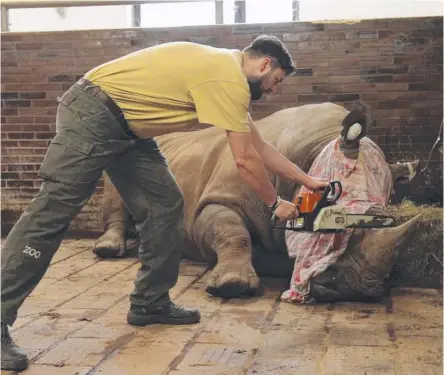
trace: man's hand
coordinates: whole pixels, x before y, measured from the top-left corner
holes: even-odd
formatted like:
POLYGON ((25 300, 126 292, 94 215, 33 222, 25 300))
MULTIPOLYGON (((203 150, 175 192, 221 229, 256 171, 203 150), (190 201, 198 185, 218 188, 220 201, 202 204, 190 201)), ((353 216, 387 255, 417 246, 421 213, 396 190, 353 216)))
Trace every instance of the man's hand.
POLYGON ((287 201, 281 199, 281 200, 278 206, 274 212, 274 215, 282 221, 291 220, 296 219, 299 215, 299 213, 297 209, 297 206, 291 202, 287 201))
POLYGON ((304 185, 309 189, 313 191, 319 190, 323 190, 325 188, 329 185, 329 182, 325 180, 317 179, 319 178, 312 177, 310 181, 305 184, 304 185))

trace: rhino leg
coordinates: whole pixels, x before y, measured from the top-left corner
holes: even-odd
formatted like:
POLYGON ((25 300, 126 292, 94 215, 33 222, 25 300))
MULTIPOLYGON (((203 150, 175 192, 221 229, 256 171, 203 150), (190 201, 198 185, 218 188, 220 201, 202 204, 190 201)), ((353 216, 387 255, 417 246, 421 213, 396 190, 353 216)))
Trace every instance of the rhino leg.
POLYGON ((252 248, 250 235, 242 217, 233 210, 224 205, 210 204, 205 207, 196 220, 193 227, 193 241, 201 251, 206 260, 216 264, 210 276, 207 286, 207 292, 215 296, 227 298, 253 294, 259 288, 259 279, 252 265, 252 248))
POLYGON ((102 258, 106 258, 121 257, 125 256, 126 250, 126 230, 130 217, 129 212, 118 192, 105 172, 104 177, 104 190, 102 211, 103 217, 104 232, 95 243, 93 249, 94 254, 102 258))
POLYGON ((290 278, 293 272, 294 264, 294 259, 289 258, 287 251, 270 251, 257 244, 253 244, 252 262, 255 270, 260 277, 290 278))

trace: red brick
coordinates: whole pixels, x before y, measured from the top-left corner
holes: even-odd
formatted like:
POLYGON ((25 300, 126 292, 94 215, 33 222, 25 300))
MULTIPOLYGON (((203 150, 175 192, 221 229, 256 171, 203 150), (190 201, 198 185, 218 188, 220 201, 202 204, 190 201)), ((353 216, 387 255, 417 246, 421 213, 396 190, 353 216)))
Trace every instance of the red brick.
POLYGON ((1 141, 2 147, 17 147, 18 145, 18 141, 14 140, 15 141, 11 140, 8 140, 2 139, 2 143, 1 141))
POLYGON ((10 74, 2 76, 2 82, 6 84, 7 83, 26 83, 33 82, 31 83, 38 82, 46 82, 45 78, 44 76, 30 75, 15 75, 10 74))
POLYGON ((33 150, 35 155, 45 155, 47 152, 47 147, 42 147, 44 148, 34 148, 33 150))
POLYGON ((46 92, 23 92, 21 93, 20 94, 20 98, 23 99, 45 99, 46 97, 46 92))
POLYGON ((423 55, 410 55, 406 56, 395 56, 394 59, 394 64, 400 65, 405 64, 422 64, 424 63, 424 59, 423 55))
POLYGON ((361 76, 361 81, 364 82, 372 82, 376 83, 387 82, 391 82, 393 81, 393 77, 392 75, 380 74, 373 74, 371 75, 365 75, 361 76))
POLYGON ((20 173, 14 172, 2 172, 1 174, 1 178, 4 179, 8 180, 9 179, 19 179, 20 177, 20 173))
POLYGON ((431 98, 427 98, 429 99, 425 101, 417 101, 412 103, 412 107, 415 108, 419 108, 436 107, 440 107, 441 104, 442 106, 442 98, 439 100, 432 100, 431 98))
MULTIPOLYGON (((23 127, 19 124, 4 124, 2 123, 1 127, 3 132, 13 131, 14 132, 22 131, 23 129, 23 127)), ((7 118, 10 119, 11 117, 7 118)))
POLYGON ((54 107, 58 104, 56 100, 32 100, 31 106, 34 107, 54 107))
POLYGON ((1 94, 1 98, 2 100, 11 99, 18 99, 19 94, 17 93, 19 92, 2 92, 1 94))
POLYGON ((34 123, 34 117, 18 116, 11 116, 7 117, 7 123, 14 123, 25 124, 34 123))
POLYGON ((359 58, 349 58, 345 57, 347 58, 332 58, 330 61, 330 66, 333 67, 359 67, 361 63, 361 59, 359 58))
POLYGON ((29 84, 21 83, 2 83, 2 91, 13 91, 17 92, 29 90, 30 86, 29 84))
POLYGON ((413 107, 411 101, 405 100, 403 101, 390 101, 376 102, 375 104, 375 108, 378 109, 385 109, 404 108, 409 108, 413 107))
MULTIPOLYGON (((281 88, 282 93, 285 94, 304 93, 310 93, 314 92, 313 90, 313 86, 309 85, 304 85, 286 86, 282 85, 281 88)), ((273 98, 273 96, 269 96, 269 98, 273 98)), ((280 96, 283 97, 284 95, 280 96)))
POLYGON ((41 164, 43 160, 43 156, 21 156, 20 158, 20 162, 23 163, 36 163, 41 164))
POLYGON ((333 84, 339 84, 356 83, 360 83, 361 81, 361 76, 359 75, 345 75, 343 76, 334 76, 328 77, 328 83, 333 84))
POLYGON ((2 36, 2 43, 5 42, 21 42, 23 39, 23 34, 19 34, 3 33, 2 36))
POLYGON ((408 91, 388 91, 386 92, 362 93, 361 96, 363 101, 384 100, 388 101, 391 100, 424 100, 429 98, 432 99, 436 99, 443 95, 437 91, 433 92, 429 92, 425 91, 425 92, 418 91, 414 92, 408 91))
POLYGON ((32 115, 36 116, 41 115, 46 115, 47 113, 47 112, 46 108, 34 108, 30 107, 32 108, 19 108, 19 114, 22 116, 30 116, 32 115))
POLYGON ((408 109, 375 109, 373 110, 372 111, 372 117, 376 119, 377 118, 385 118, 402 117, 406 117, 410 115, 412 110, 408 109))
POLYGON ((8 138, 9 139, 34 139, 35 135, 35 133, 31 132, 9 132, 8 134, 7 132, 8 138))
POLYGON ((7 180, 6 182, 6 186, 9 187, 30 187, 34 186, 34 184, 32 180, 26 180, 28 181, 20 180, 7 180))
POLYGON ((309 67, 307 68, 314 67, 312 68, 319 67, 327 67, 329 66, 329 62, 327 60, 321 59, 314 59, 304 58, 302 57, 301 59, 297 59, 297 66, 301 68, 304 68, 309 67))
POLYGON ((43 44, 41 43, 17 43, 16 46, 17 50, 40 50, 43 48, 43 44))
MULTIPOLYGON (((17 108, 2 108, 1 111, 2 115, 5 116, 16 116, 19 112, 17 108)), ((22 109, 24 108, 19 108, 22 109)))
POLYGON ((427 79, 425 79, 425 74, 394 74, 393 77, 393 82, 423 82, 427 79))
POLYGON ((23 180, 37 180, 39 177, 37 172, 25 172, 27 173, 22 172, 21 174, 20 172, 20 178, 23 180))
POLYGON ((302 95, 298 95, 298 102, 302 104, 305 103, 319 103, 324 102, 328 100, 328 96, 325 94, 300 94, 302 95))
POLYGON ((30 100, 5 100, 5 106, 8 107, 29 107, 31 104, 30 100))
POLYGON ((328 100, 333 102, 337 102, 339 101, 344 102, 358 100, 360 99, 360 95, 356 93, 345 93, 341 94, 332 94, 328 95, 328 100))
POLYGON ((47 116, 36 116, 34 117, 35 121, 35 123, 40 124, 42 124, 55 123, 56 119, 55 116, 51 116, 45 115, 47 116))
POLYGON ((33 140, 20 140, 19 143, 19 147, 47 147, 48 145, 48 141, 41 140, 37 140, 31 139, 33 140))
POLYGON ((409 86, 409 90, 412 91, 427 91, 442 90, 442 81, 432 81, 434 82, 416 83, 410 83, 409 86))
POLYGON ((416 117, 422 117, 426 119, 432 117, 442 117, 443 113, 442 103, 440 106, 433 107, 427 108, 414 108, 411 110, 411 114, 416 117))
POLYGON ((443 67, 441 63, 441 65, 435 64, 431 65, 409 65, 409 73, 441 73, 442 75, 443 67))
POLYGON ((36 139, 53 139, 55 137, 55 133, 53 132, 43 132, 41 133, 36 133, 36 139))
MULTIPOLYGON (((35 165, 29 164, 14 164, 12 165, 8 165, 8 170, 11 171, 32 171, 36 170, 35 167, 35 165)), ((22 155, 32 155, 32 152, 30 154, 28 149, 28 154, 23 153, 22 155)), ((25 150, 22 148, 18 150, 25 150)), ((31 151, 33 150, 29 150, 31 151)))
POLYGON ((305 77, 297 77, 295 81, 294 85, 303 85, 322 84, 328 84, 328 77, 320 76, 307 76, 305 77))

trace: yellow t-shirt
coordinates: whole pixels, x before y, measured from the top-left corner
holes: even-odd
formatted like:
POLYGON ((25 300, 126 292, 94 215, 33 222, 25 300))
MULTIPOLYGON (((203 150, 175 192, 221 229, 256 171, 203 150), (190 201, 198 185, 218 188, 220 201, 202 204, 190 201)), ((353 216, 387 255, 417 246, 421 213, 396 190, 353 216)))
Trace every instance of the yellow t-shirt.
POLYGON ((86 74, 85 78, 102 88, 121 108, 132 131, 143 139, 178 131, 190 131, 215 126, 238 132, 249 132, 248 109, 250 101, 250 93, 248 83, 241 66, 241 52, 237 50, 222 49, 188 42, 175 42, 158 45, 138 51, 96 67, 86 74))

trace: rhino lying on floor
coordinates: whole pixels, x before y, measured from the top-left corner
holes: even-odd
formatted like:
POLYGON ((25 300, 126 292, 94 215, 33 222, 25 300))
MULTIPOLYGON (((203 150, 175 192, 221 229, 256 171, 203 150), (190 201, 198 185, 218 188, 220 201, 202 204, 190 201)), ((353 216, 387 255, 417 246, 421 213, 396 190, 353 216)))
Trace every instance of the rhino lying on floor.
MULTIPOLYGON (((159 146, 166 157, 185 197, 185 239, 184 256, 193 259, 207 261, 215 266, 208 281, 207 291, 213 295, 225 297, 237 297, 255 292, 259 285, 259 276, 276 276, 287 277, 292 274, 293 260, 289 259, 285 242, 284 231, 274 230, 271 225, 269 209, 238 175, 224 130, 216 128, 210 128, 198 132, 170 134, 156 138, 159 146)), ((418 216, 401 226, 384 229, 355 229, 347 249, 334 265, 312 279, 311 291, 318 301, 333 300, 365 300, 382 297, 384 278, 389 273, 404 242, 415 227, 418 216)), ((344 119, 350 112, 341 106, 330 103, 304 105, 282 110, 255 122, 265 140, 272 144, 284 155, 306 171, 325 146, 340 135, 344 119)), ((119 195, 105 175, 105 187, 103 211, 105 233, 96 241, 94 251, 109 256, 123 256, 125 252, 126 233, 129 227, 129 215, 119 195)), ((393 184, 409 181, 415 173, 418 163, 389 164, 393 184)), ((270 179, 282 198, 291 201, 299 186, 269 173, 270 179)))

